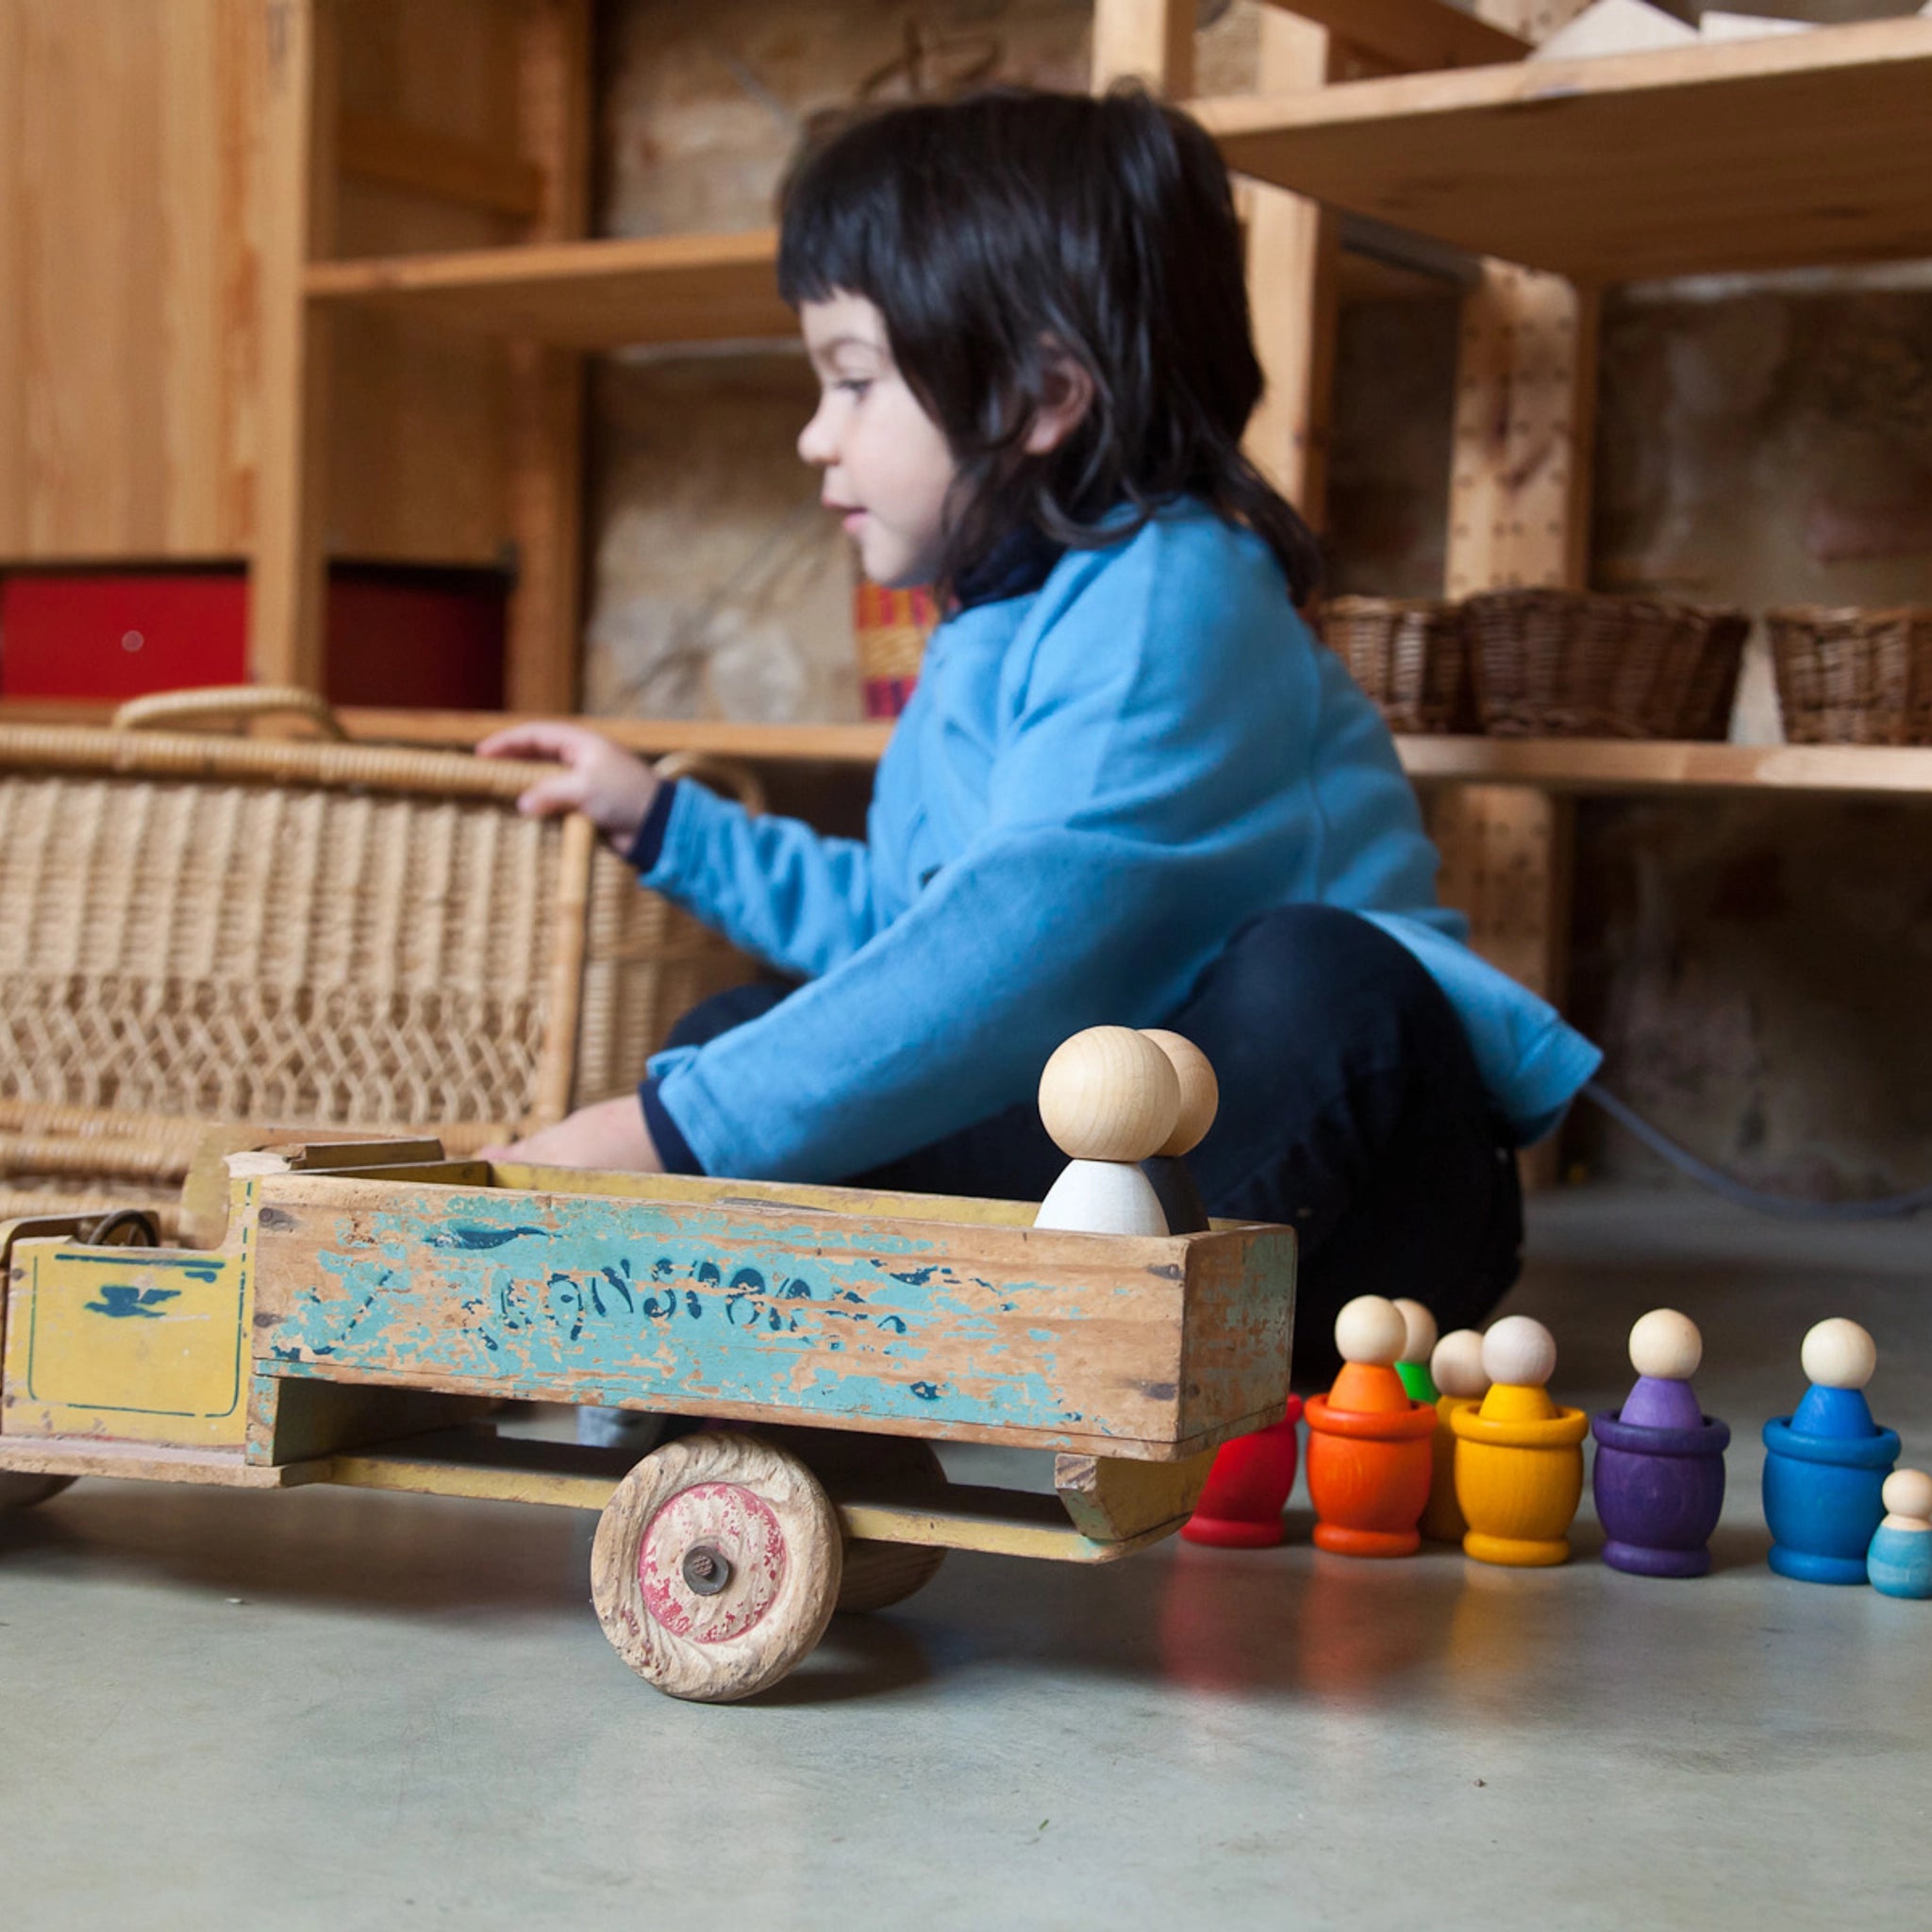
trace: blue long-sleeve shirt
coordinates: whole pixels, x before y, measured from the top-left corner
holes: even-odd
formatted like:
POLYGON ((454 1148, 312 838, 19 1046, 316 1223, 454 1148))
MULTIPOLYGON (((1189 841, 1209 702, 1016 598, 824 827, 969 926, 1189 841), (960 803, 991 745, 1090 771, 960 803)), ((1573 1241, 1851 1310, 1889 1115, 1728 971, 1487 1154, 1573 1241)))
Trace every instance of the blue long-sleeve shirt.
POLYGON ((1601 1057, 1550 1008, 1467 949, 1463 918, 1435 904, 1436 855, 1381 717, 1293 611, 1282 573, 1262 541, 1186 500, 1111 548, 1065 553, 1036 590, 963 608, 931 637, 917 687, 879 765, 865 841, 831 839, 785 817, 757 817, 692 784, 678 784, 659 816, 641 878, 769 964, 808 982, 763 1016, 702 1045, 655 1055, 645 1104, 707 1173, 828 1180, 866 1170, 1032 1093, 1046 1058, 1066 1036, 1097 1023, 1157 1025, 1181 1004, 1201 972, 1249 917, 1282 903, 1315 900, 1364 912, 1414 952, 1457 1008, 1497 1107, 1524 1142, 1547 1132, 1601 1057))

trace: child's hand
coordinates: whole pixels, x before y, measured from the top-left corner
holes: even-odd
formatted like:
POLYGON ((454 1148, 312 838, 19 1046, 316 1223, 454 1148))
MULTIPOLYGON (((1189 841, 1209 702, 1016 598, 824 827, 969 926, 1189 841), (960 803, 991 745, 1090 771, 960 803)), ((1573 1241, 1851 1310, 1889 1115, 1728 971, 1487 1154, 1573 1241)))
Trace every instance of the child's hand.
POLYGON ((662 1173, 662 1163, 635 1094, 624 1094, 579 1109, 558 1122, 509 1145, 479 1149, 479 1158, 614 1172, 662 1173))
POLYGON ((566 769, 534 784, 518 798, 518 809, 525 815, 544 817, 576 809, 591 820, 610 843, 623 852, 632 844, 658 790, 659 781, 641 760, 587 727, 559 722, 539 722, 510 726, 489 737, 475 748, 481 757, 555 758, 566 769))

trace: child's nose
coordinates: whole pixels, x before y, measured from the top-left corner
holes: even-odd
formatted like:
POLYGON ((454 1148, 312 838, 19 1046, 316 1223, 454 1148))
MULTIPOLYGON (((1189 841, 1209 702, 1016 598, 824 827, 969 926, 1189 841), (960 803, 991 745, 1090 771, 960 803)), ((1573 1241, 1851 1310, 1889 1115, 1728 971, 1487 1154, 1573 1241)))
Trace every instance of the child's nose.
POLYGON ((826 410, 822 403, 800 432, 797 441, 797 449, 800 458, 808 464, 822 467, 829 466, 837 453, 826 422, 826 410))

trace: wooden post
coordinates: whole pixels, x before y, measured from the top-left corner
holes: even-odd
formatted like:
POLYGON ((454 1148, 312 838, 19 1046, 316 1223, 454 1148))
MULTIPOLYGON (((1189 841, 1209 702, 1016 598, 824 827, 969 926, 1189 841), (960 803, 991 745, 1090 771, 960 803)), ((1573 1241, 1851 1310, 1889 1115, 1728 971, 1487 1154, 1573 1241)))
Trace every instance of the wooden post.
POLYGON ((328 348, 325 321, 306 300, 302 277, 309 260, 329 255, 334 236, 336 29, 334 0, 267 0, 265 55, 259 455, 250 575, 249 661, 256 681, 324 690, 327 448, 325 435, 328 348))
MULTIPOLYGON (((1327 432, 1339 291, 1340 224, 1321 204, 1266 183, 1245 182, 1247 274, 1253 331, 1267 387, 1245 432, 1245 451, 1268 478, 1318 530, 1324 524, 1327 432)), ((1259 92, 1268 95, 1321 86, 1330 77, 1332 52, 1328 32, 1270 8, 1260 13, 1259 92)))
POLYGON ((1093 10, 1091 84, 1097 93, 1118 79, 1137 76, 1154 92, 1173 99, 1183 99, 1192 92, 1195 0, 1095 0, 1093 10))
MULTIPOLYGON (((1451 597, 1512 585, 1585 586, 1596 378, 1597 295, 1556 277, 1492 261, 1462 305, 1445 586, 1451 597)), ((1568 800, 1530 787, 1441 787, 1429 801, 1429 826, 1442 856, 1441 896, 1470 917, 1474 949, 1541 996, 1560 1006, 1567 974, 1574 810, 1568 800)), ((1477 10, 1497 25, 1540 39, 1580 8, 1580 0, 1486 0, 1477 10)), ((1532 1184, 1547 1183, 1556 1174, 1553 1145, 1525 1164, 1532 1184)))
MULTIPOLYGON (((575 708, 578 685, 582 576, 583 358, 570 352, 525 341, 511 347, 508 514, 518 566, 508 625, 505 702, 509 710, 567 712, 575 708)), ((585 232, 588 204, 591 25, 590 0, 534 0, 520 26, 519 130, 521 154, 541 172, 541 206, 525 238, 534 242, 575 239, 585 232)))

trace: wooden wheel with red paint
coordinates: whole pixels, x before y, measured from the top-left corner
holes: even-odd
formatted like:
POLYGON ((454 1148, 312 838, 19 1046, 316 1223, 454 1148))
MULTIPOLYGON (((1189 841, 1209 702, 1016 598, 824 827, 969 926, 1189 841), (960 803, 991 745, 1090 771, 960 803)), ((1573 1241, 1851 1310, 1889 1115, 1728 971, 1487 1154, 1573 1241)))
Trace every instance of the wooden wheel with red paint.
POLYGON ((75 1480, 74 1476, 33 1473, 0 1472, 0 1515, 36 1506, 66 1489, 75 1480))
MULTIPOLYGON (((931 1443, 922 1440, 837 1429, 786 1426, 779 1437, 785 1447, 803 1460, 835 1498, 843 1500, 854 1488, 864 1493, 885 1493, 900 1501, 941 1503, 948 1485, 944 1470, 931 1443)), ((845 1541, 836 1613, 867 1613, 896 1606, 923 1589, 941 1567, 947 1553, 943 1547, 846 1537, 845 1541)))
POLYGON ((825 1491, 801 1459, 753 1436, 703 1431, 667 1444, 638 1464, 619 1486, 600 1517, 592 1553, 592 1598, 611 1645, 634 1671, 669 1694, 698 1701, 729 1702, 751 1696, 780 1680, 819 1643, 838 1601, 842 1562, 841 1531, 825 1491))
MULTIPOLYGON (((896 1606, 924 1588, 941 1567, 947 1553, 944 1547, 849 1538, 844 1544, 841 1582, 836 1609, 839 1614, 869 1613, 896 1606)), ((856 1466, 899 1493, 937 1500, 942 1497, 948 1481, 931 1443, 915 1439, 850 1437, 856 1466)))

